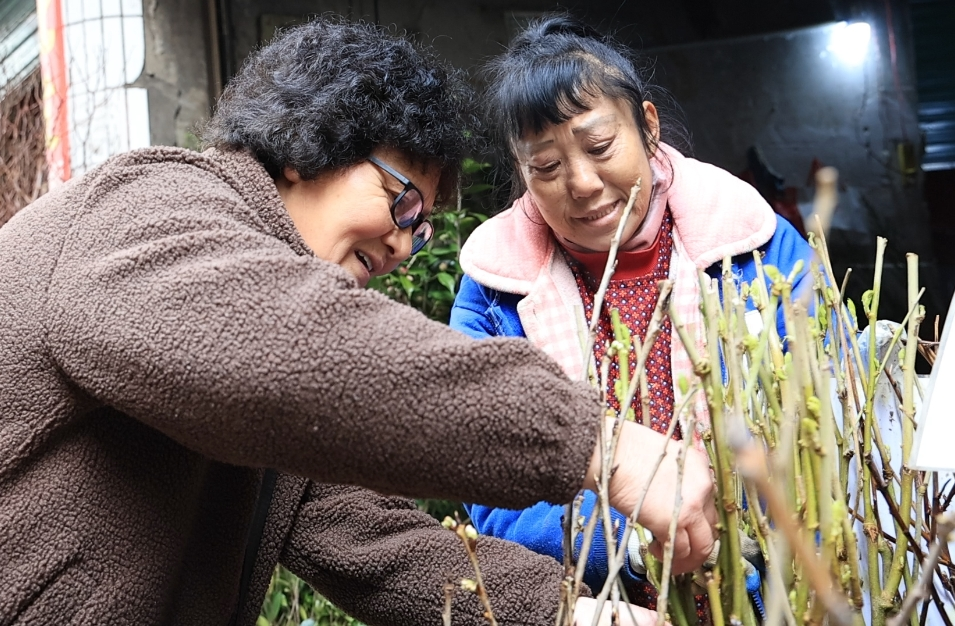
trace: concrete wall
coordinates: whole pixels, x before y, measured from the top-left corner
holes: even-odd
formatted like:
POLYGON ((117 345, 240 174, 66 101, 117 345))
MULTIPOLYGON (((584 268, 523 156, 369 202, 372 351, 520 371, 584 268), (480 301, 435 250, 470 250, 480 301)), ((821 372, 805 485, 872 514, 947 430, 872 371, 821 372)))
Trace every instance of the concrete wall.
MULTIPOLYGON (((363 19, 393 26, 397 32, 403 32, 432 44, 443 57, 459 67, 470 68, 486 58, 501 51, 509 36, 505 18, 511 13, 501 7, 488 7, 477 1, 450 2, 438 0, 372 0, 273 0, 265 4, 260 0, 231 0, 230 5, 231 19, 234 35, 232 57, 236 67, 262 38, 268 38, 275 23, 304 19, 308 16, 330 12, 356 19, 363 19)), ((538 3, 547 7, 551 3, 538 3)))
POLYGON ((657 59, 657 81, 668 88, 683 108, 698 158, 737 173, 745 169, 746 148, 756 145, 776 172, 799 191, 802 212, 808 216, 814 190, 806 183, 813 158, 840 171, 840 204, 834 219, 830 245, 838 273, 854 268, 849 293, 856 298, 871 285, 876 234, 889 239, 885 270, 886 295, 883 300, 885 316, 900 319, 905 315, 905 252, 919 253, 932 310, 944 309, 950 294, 942 294, 937 284, 927 211, 922 202, 918 175, 902 176, 897 147, 901 141, 917 142, 919 134, 915 115, 914 74, 903 55, 897 62, 899 91, 891 71, 884 22, 872 19, 873 32, 867 55, 861 65, 849 66, 828 50, 835 25, 826 25, 760 37, 681 46, 647 52, 657 59))
POLYGON ((198 145, 194 130, 197 124, 208 118, 217 88, 218 72, 212 61, 213 39, 206 0, 143 0, 146 41, 146 55, 143 73, 134 85, 147 88, 149 106, 151 141, 152 145, 173 145, 193 147, 198 145))
POLYGON ((257 42, 259 16, 266 14, 302 16, 330 11, 355 19, 361 18, 396 27, 430 42, 451 61, 461 67, 470 67, 499 52, 516 26, 530 15, 557 10, 569 10, 579 17, 615 34, 620 40, 639 47, 667 45, 703 39, 723 38, 820 23, 831 19, 845 0, 675 0, 665 3, 626 2, 617 0, 412 0, 228 0, 234 26, 234 63, 240 62, 257 42))
MULTIPOLYGON (((854 271, 850 293, 856 297, 870 284, 875 235, 886 235, 890 241, 886 270, 887 291, 902 294, 904 252, 919 252, 932 310, 944 310, 951 295, 936 287, 927 216, 921 201, 921 178, 900 176, 896 146, 903 139, 917 144, 913 66, 905 12, 895 7, 896 69, 891 68, 885 11, 869 15, 873 38, 862 66, 844 67, 827 49, 832 26, 811 27, 768 35, 646 49, 654 44, 731 35, 805 20, 818 22, 830 5, 815 2, 779 5, 771 11, 761 3, 686 0, 656 12, 627 3, 594 0, 563 5, 658 59, 656 80, 672 92, 685 111, 698 157, 734 172, 742 171, 747 147, 758 146, 774 169, 800 190, 800 201, 809 202, 813 191, 804 185, 813 158, 840 169, 843 200, 834 224, 832 248, 840 272, 851 265, 854 271), (708 18, 698 12, 704 8, 714 13, 708 18)), ((226 76, 277 27, 324 11, 391 25, 434 46, 440 54, 459 67, 471 70, 501 51, 522 20, 556 6, 547 0, 280 0, 228 0, 224 17, 223 64, 226 76)), ((209 113, 218 65, 210 62, 209 4, 216 0, 144 0, 147 23, 147 61, 142 83, 149 88, 154 143, 191 144, 193 125, 209 113)), ((906 310, 900 298, 885 298, 885 315, 900 318, 906 310)))

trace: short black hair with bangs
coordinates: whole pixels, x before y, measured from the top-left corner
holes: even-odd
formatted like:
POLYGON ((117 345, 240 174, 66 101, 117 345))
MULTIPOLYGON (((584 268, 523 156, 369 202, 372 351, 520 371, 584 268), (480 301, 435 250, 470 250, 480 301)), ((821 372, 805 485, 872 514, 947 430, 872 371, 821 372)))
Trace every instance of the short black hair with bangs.
MULTIPOLYGON (((567 14, 551 14, 531 22, 513 41, 506 52, 489 63, 484 70, 488 85, 485 109, 498 146, 506 159, 513 160, 515 143, 527 133, 538 133, 549 125, 558 125, 590 109, 589 102, 602 96, 628 102, 648 153, 656 151, 655 139, 645 119, 643 103, 650 100, 657 106, 660 116, 660 139, 685 152, 689 151, 688 133, 683 123, 674 118, 669 109, 679 115, 679 109, 665 91, 650 83, 638 66, 639 59, 633 51, 567 14)), ((512 181, 512 197, 523 193, 523 183, 515 171, 512 181)))

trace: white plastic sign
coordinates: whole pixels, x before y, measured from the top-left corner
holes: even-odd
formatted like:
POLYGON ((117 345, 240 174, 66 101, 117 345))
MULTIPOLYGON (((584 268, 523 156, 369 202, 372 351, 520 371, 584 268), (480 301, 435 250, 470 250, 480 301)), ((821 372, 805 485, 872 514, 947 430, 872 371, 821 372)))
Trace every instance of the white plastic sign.
POLYGON ((955 298, 953 298, 941 337, 932 371, 923 401, 916 414, 917 428, 909 465, 916 469, 942 471, 955 471, 955 339, 951 339, 955 306, 955 298), (952 349, 946 350, 947 344, 952 344, 952 349))

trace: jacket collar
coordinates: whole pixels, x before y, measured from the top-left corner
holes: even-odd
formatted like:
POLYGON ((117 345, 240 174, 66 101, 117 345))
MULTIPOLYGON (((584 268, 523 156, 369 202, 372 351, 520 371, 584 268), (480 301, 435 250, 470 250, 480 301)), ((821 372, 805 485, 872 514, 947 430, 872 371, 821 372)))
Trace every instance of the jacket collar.
MULTIPOLYGON (((246 204, 254 210, 262 228, 272 236, 286 243, 300 256, 314 256, 313 252, 304 240, 295 226, 279 193, 275 182, 258 159, 249 150, 209 148, 200 154, 191 153, 190 157, 194 159, 197 166, 213 171, 236 191, 246 204)), ((177 148, 158 148, 167 152, 172 150, 187 152, 177 148)))
MULTIPOLYGON (((768 241, 776 230, 776 218, 772 209, 752 186, 718 167, 685 157, 673 148, 661 143, 651 163, 654 176, 655 196, 668 203, 676 230, 690 260, 700 269, 704 269, 726 256, 733 256, 754 250, 768 241)), ((479 226, 463 246, 460 257, 462 269, 480 284, 503 292, 527 295, 541 272, 547 269, 556 244, 533 199, 526 193, 508 209, 479 226)))

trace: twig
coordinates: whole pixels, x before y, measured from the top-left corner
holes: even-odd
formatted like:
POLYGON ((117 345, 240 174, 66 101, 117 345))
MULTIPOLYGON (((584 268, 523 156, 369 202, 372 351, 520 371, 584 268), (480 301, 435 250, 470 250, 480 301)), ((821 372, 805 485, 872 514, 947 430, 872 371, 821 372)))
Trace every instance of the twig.
POLYGON ((599 516, 595 507, 589 518, 583 534, 583 539, 580 554, 581 555, 576 565, 576 570, 574 576, 574 581, 575 589, 580 587, 583 577, 587 560, 595 530, 596 524, 600 516, 599 516))
MULTIPOLYGON (((871 456, 873 433, 876 429, 869 422, 874 422, 874 401, 876 382, 879 372, 876 368, 878 364, 876 349, 876 325, 880 295, 884 252, 887 240, 878 236, 872 295, 871 301, 865 312, 869 323, 869 373, 865 407, 866 425, 863 431, 863 457, 871 456)), ((881 570, 877 545, 873 545, 873 537, 866 531, 864 544, 866 552, 870 592, 872 600, 870 604, 871 614, 871 626, 883 626, 885 622, 884 608, 879 600, 882 590, 881 570)), ((877 528, 877 511, 873 508, 871 497, 866 497, 863 502, 865 513, 865 525, 871 528, 877 528)), ((863 478, 862 485, 863 492, 867 494, 871 492, 871 483, 872 479, 869 467, 865 464, 862 469, 863 478)))
POLYGON ((611 240, 607 262, 599 287, 594 298, 593 312, 589 325, 588 341, 585 347, 583 355, 584 359, 584 374, 585 380, 590 369, 589 365, 592 360, 593 347, 596 339, 596 332, 605 295, 616 264, 616 256, 622 234, 641 187, 642 178, 638 178, 632 187, 628 201, 621 215, 614 235, 611 240))
POLYGON ((832 167, 823 167, 816 172, 815 177, 816 189, 813 208, 817 226, 816 234, 823 237, 829 231, 833 213, 836 207, 838 199, 837 188, 838 174, 836 169, 832 167))
POLYGON ((661 587, 659 591, 657 603, 657 626, 664 626, 668 599, 670 578, 674 553, 674 547, 677 524, 683 501, 682 496, 682 488, 686 453, 693 440, 692 434, 695 428, 695 415, 691 415, 688 424, 688 435, 684 437, 683 444, 678 451, 676 460, 677 466, 676 492, 674 498, 674 510, 670 522, 666 543, 664 547, 663 569, 661 577, 661 587))
MULTIPOLYGON (((601 430, 602 470, 598 482, 598 498, 605 498, 609 491, 609 478, 612 473, 610 465, 615 457, 616 449, 622 422, 628 413, 640 381, 645 379, 645 364, 656 338, 662 330, 662 321, 669 302, 672 286, 671 281, 659 281, 658 286, 659 292, 658 299, 639 354, 634 375, 631 379, 626 395, 620 403, 620 410, 614 423, 613 433, 610 439, 609 445, 605 445, 603 430, 601 430)), ((642 505, 646 492, 662 461, 662 456, 653 468, 637 506, 629 517, 618 553, 626 555, 626 546, 642 505)), ((607 591, 609 582, 614 578, 622 566, 622 556, 615 557, 608 534, 607 549, 610 570, 603 591, 607 591)), ((582 550, 575 577, 578 587, 588 557, 589 548, 587 553, 582 550)), ((605 520, 604 526, 605 530, 609 527, 609 504, 605 507, 601 504, 601 514, 605 520)), ((583 541, 589 546, 590 539, 595 531, 594 525, 589 524, 583 541)), ((679 420, 675 419, 671 421, 666 438, 671 439, 679 420)), ((601 382, 602 388, 606 389, 606 382, 601 382)))
MULTIPOLYGON (((631 189, 630 195, 620 217, 609 247, 608 256, 601 282, 594 298, 594 304, 583 353, 583 377, 586 381, 590 376, 593 351, 604 298, 616 265, 616 256, 622 234, 637 198, 641 186, 642 178, 638 177, 631 189)), ((565 508, 564 533, 564 561, 566 577, 574 583, 562 598, 558 611, 558 624, 572 624, 574 606, 588 554, 582 551, 575 570, 572 564, 572 507, 568 504, 565 508)), ((619 427, 615 427, 615 432, 609 445, 605 446, 604 423, 600 423, 600 435, 602 459, 601 468, 601 475, 597 477, 598 492, 602 490, 605 498, 608 493, 610 470, 619 434, 619 427)), ((583 541, 589 546, 596 526, 589 523, 583 541)), ((601 382, 601 394, 605 392, 606 384, 601 382)), ((611 546, 608 542, 608 554, 611 546)))
MULTIPOLYGON (((908 278, 908 296, 910 308, 907 318, 908 323, 907 332, 908 343, 902 367, 904 380, 903 400, 901 410, 904 418, 901 422, 902 434, 901 486, 897 521, 897 531, 908 533, 911 521, 911 512, 913 500, 914 472, 907 465, 913 443, 915 427, 914 386, 917 350, 913 349, 917 339, 919 326, 923 316, 918 303, 924 288, 918 292, 918 257, 913 254, 907 254, 908 278)), ((883 589, 882 602, 888 604, 892 601, 899 588, 907 562, 907 550, 904 545, 896 544, 891 567, 883 589)))
POLYGON ((442 523, 444 527, 454 531, 464 545, 475 574, 475 579, 462 579, 460 585, 462 589, 476 594, 479 598, 485 609, 483 616, 488 622, 490 626, 497 626, 497 622, 492 610, 480 570, 476 554, 477 532, 471 524, 463 524, 447 516, 442 523))
MULTIPOLYGON (((624 564, 627 554, 627 546, 629 538, 648 492, 651 483, 666 456, 669 443, 679 419, 672 419, 667 431, 663 448, 656 458, 648 474, 648 479, 643 486, 638 496, 637 503, 633 511, 628 518, 620 544, 613 560, 609 565, 607 579, 597 599, 598 605, 609 598, 610 588, 624 564)), ((697 387, 688 394, 680 411, 684 410, 699 388, 697 387)), ((597 626, 599 615, 595 615, 593 626, 597 626)))
POLYGON ((782 531, 794 552, 818 598, 822 601, 833 620, 843 626, 852 626, 852 612, 844 597, 833 591, 833 581, 815 553, 815 548, 808 543, 785 503, 785 498, 778 486, 770 481, 767 472, 765 454, 756 444, 735 442, 739 471, 755 483, 773 515, 774 520, 782 531))
POLYGON ((451 626, 452 610, 452 603, 453 595, 457 587, 451 580, 443 586, 445 601, 442 616, 443 626, 451 626))
MULTIPOLYGON (((908 591, 898 614, 889 620, 887 626, 904 626, 919 601, 928 597, 927 589, 932 584, 935 568, 942 550, 949 540, 949 536, 955 528, 955 517, 948 513, 938 516, 938 536, 923 564, 923 571, 918 583, 915 588, 908 591)), ((941 613, 945 610, 940 608, 941 613)))

